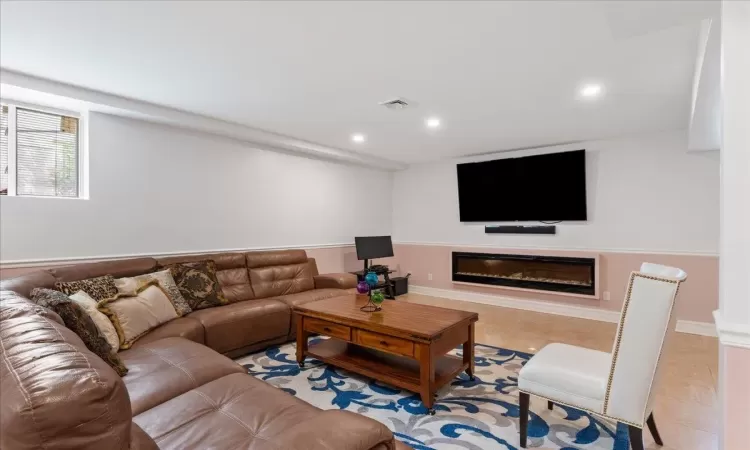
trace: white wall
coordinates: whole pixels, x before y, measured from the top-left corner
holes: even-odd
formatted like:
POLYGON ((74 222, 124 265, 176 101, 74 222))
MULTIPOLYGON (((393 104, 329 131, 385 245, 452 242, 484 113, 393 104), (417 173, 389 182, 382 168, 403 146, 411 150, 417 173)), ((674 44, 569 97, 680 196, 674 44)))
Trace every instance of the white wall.
POLYGON ((395 175, 393 196, 394 210, 394 241, 401 242, 437 243, 475 245, 492 245, 515 248, 540 248, 702 253, 714 254, 718 251, 719 199, 719 168, 718 153, 687 154, 687 132, 679 131, 531 150, 414 166, 395 175), (484 224, 459 223, 458 197, 455 166, 457 162, 475 161, 583 148, 587 149, 587 168, 588 222, 558 224, 558 235, 512 235, 484 234, 484 224))
POLYGON ((750 245, 750 167, 750 107, 750 51, 750 2, 733 2, 723 1, 722 6, 722 71, 723 117, 722 165, 721 216, 720 301, 721 314, 728 322, 750 326, 750 245))
POLYGON ((3 262, 78 257, 92 257, 266 247, 352 243, 354 235, 391 234, 391 173, 261 150, 233 141, 171 127, 95 113, 89 119, 90 200, 0 197, 0 258, 3 262))

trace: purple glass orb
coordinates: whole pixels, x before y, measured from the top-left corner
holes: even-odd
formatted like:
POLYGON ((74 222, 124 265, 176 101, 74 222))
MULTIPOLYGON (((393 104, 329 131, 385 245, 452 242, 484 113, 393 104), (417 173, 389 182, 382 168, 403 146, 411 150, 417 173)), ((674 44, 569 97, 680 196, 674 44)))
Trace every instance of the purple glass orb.
POLYGON ((357 286, 356 287, 358 293, 361 294, 367 294, 369 291, 369 287, 368 283, 363 280, 363 281, 358 282, 357 286))

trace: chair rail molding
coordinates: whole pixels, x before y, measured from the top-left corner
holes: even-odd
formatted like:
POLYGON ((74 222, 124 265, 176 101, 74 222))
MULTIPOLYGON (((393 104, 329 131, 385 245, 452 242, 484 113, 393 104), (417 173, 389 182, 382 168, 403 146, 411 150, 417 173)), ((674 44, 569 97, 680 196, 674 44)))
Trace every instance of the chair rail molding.
POLYGON ((717 334, 721 343, 726 346, 738 347, 739 348, 750 349, 750 325, 746 324, 732 323, 725 320, 720 310, 715 310, 713 313, 717 334))

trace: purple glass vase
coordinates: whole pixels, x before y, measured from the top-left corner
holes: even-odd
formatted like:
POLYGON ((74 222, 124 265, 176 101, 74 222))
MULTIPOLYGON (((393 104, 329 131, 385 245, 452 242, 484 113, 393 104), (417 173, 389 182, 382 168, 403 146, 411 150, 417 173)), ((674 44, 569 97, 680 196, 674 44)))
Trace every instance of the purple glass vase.
POLYGON ((369 285, 363 280, 359 281, 356 287, 358 293, 361 294, 367 294, 369 291, 369 285))

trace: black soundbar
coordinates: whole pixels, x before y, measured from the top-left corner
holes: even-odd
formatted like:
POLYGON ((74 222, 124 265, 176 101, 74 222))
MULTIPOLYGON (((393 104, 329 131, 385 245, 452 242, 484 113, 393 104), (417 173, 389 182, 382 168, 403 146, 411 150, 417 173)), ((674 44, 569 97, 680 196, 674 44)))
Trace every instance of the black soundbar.
POLYGON ((485 233, 494 234, 556 234, 556 226, 554 225, 514 226, 506 226, 502 225, 500 226, 485 226, 485 233))

